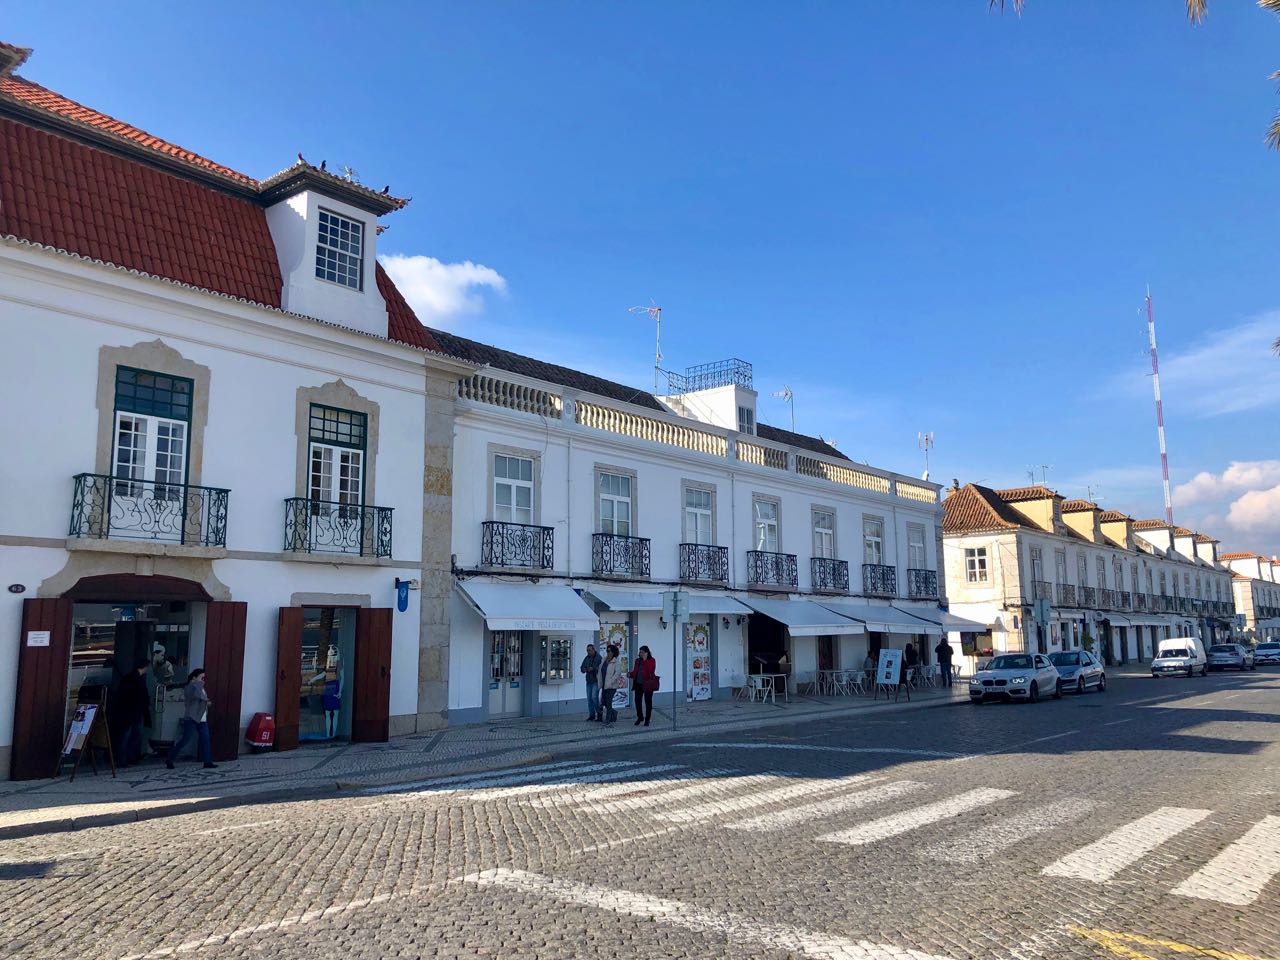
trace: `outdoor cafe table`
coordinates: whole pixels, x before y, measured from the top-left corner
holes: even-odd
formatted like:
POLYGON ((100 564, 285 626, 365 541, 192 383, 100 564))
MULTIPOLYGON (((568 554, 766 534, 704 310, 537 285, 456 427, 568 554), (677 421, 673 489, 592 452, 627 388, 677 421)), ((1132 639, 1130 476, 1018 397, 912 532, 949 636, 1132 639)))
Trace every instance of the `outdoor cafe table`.
POLYGON ((780 690, 784 695, 784 700, 789 701, 789 694, 787 684, 788 673, 760 673, 751 675, 753 676, 768 679, 776 694, 780 690))

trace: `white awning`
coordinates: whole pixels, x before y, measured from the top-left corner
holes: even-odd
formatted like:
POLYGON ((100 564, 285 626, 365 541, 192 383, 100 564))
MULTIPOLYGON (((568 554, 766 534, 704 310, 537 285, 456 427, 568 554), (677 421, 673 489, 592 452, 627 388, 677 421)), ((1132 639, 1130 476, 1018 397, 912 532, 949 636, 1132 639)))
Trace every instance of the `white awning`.
POLYGON ((1109 622, 1112 626, 1130 626, 1135 624, 1126 616, 1110 613, 1104 619, 1109 622))
POLYGON ((1256 627, 1264 629, 1273 629, 1280 628, 1280 617, 1273 618, 1270 618, 1257 622, 1256 627))
POLYGON ((573 589, 565 585, 472 581, 458 584, 462 594, 484 619, 487 627, 494 630, 568 631, 597 631, 600 625, 598 617, 573 589))
POLYGON ((1130 626, 1145 626, 1149 627, 1156 626, 1163 626, 1167 625, 1165 621, 1150 617, 1139 616, 1128 616, 1127 619, 1130 626))
POLYGON ((1084 620, 1084 614, 1082 611, 1054 609, 1052 613, 1052 619, 1061 620, 1084 620))
POLYGON ((936 609, 918 611, 907 611, 910 615, 942 626, 945 631, 950 632, 983 633, 992 630, 992 626, 973 621, 948 612, 936 609))
POLYGON ((603 604, 611 611, 661 611, 663 604, 662 592, 656 591, 628 590, 590 586, 583 589, 584 594, 603 604))
POLYGON ((802 637, 845 634, 859 634, 864 632, 862 624, 852 621, 810 601, 748 598, 743 602, 752 610, 785 624, 791 637, 802 637))
POLYGON ((923 620, 892 606, 876 606, 864 604, 820 601, 821 605, 834 612, 864 624, 868 630, 879 632, 922 634, 941 636, 945 632, 940 624, 923 620))
POLYGON ((701 594, 690 592, 689 608, 690 614, 746 615, 751 613, 751 608, 733 597, 709 594, 701 594))

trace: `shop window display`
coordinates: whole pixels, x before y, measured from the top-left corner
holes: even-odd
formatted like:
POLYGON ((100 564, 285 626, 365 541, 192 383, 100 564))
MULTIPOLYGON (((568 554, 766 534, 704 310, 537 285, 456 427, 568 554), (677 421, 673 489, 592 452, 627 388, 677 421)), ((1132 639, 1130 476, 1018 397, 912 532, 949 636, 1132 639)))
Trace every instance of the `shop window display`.
POLYGON ((351 686, 355 644, 356 612, 353 608, 304 608, 303 620, 299 740, 305 741, 322 741, 349 738, 351 726, 351 686))

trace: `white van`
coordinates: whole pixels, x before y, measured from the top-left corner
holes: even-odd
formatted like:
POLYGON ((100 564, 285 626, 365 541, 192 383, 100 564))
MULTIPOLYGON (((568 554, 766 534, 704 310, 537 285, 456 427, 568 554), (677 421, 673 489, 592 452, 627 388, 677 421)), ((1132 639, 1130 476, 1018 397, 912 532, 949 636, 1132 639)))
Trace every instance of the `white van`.
POLYGON ((1202 642, 1196 637, 1166 638, 1159 641, 1156 656, 1151 663, 1152 677, 1158 677, 1164 675, 1183 675, 1190 677, 1197 673, 1206 677, 1208 670, 1207 657, 1202 642))

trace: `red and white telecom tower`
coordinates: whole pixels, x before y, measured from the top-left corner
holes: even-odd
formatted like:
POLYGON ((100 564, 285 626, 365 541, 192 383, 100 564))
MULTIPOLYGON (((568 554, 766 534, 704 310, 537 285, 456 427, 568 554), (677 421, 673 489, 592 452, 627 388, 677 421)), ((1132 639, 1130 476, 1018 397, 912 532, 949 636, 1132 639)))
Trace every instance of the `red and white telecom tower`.
POLYGON ((1164 423, 1153 306, 1152 298, 1148 287, 1146 298, 1147 321, 1153 382, 1160 457, 1163 479, 1163 486, 1166 520, 1169 525, 1173 525, 1173 517, 1167 452, 1164 423))

